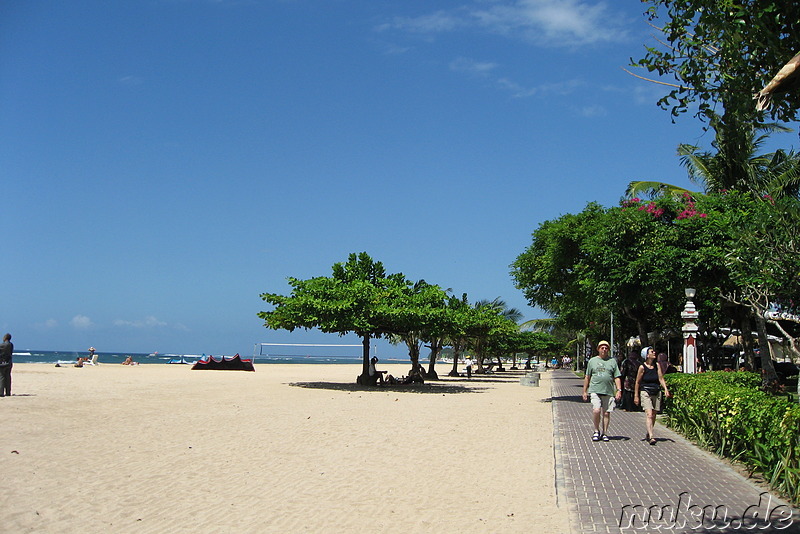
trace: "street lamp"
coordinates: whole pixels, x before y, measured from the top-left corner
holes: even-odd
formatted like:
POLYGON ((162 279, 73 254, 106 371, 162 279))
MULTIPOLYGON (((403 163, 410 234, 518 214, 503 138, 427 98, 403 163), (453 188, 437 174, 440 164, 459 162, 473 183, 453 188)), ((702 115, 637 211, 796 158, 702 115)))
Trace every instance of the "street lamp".
POLYGON ((683 354, 683 372, 693 374, 697 372, 697 334, 699 329, 696 323, 698 316, 693 300, 697 291, 693 288, 685 288, 685 294, 687 301, 681 316, 684 321, 684 324, 682 329, 684 341, 683 354))

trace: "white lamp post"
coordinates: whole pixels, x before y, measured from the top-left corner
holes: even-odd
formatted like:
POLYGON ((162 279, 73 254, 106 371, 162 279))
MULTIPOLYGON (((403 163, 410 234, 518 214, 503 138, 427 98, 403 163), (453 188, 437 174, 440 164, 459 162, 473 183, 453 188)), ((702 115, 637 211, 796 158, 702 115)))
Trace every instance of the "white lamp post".
POLYGON ((683 372, 693 374, 697 373, 697 334, 699 329, 696 323, 698 316, 693 300, 696 294, 696 290, 692 288, 686 288, 685 293, 687 300, 681 316, 685 322, 682 329, 684 341, 683 354, 683 372))

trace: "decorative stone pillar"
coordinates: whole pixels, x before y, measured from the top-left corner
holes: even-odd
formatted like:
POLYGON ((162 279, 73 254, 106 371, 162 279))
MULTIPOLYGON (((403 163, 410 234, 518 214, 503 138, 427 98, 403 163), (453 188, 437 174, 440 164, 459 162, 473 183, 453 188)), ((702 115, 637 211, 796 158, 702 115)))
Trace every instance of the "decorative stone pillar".
POLYGON ((698 314, 692 299, 696 296, 696 290, 692 288, 686 288, 685 293, 687 300, 685 307, 681 315, 684 322, 682 330, 684 341, 682 369, 684 373, 695 374, 698 368, 697 363, 697 336, 699 329, 697 323, 698 314))

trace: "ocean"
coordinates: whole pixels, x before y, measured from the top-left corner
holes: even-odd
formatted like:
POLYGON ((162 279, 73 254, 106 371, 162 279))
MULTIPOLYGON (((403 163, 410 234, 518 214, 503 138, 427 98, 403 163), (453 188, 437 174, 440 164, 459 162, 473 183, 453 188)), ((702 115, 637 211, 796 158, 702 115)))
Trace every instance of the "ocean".
MULTIPOLYGON (((204 355, 198 354, 191 354, 153 353, 149 354, 126 352, 98 352, 98 364, 120 364, 131 355, 133 361, 139 364, 193 363, 204 355)), ((256 355, 254 361, 255 365, 262 364, 359 364, 363 361, 361 355, 303 355, 271 354, 269 355, 256 355)), ((78 357, 89 357, 88 351, 56 351, 34 350, 15 350, 13 357, 13 363, 34 363, 54 365, 58 363, 61 365, 74 364, 78 357)), ((405 363, 408 359, 397 359, 389 358, 380 360, 384 363, 405 363)), ((253 355, 241 354, 242 358, 253 358, 253 355)))

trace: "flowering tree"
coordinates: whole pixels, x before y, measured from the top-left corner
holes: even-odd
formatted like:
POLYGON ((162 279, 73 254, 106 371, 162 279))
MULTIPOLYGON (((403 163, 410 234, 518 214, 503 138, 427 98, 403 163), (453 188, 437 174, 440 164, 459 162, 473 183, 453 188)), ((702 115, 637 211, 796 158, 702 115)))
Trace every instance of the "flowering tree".
POLYGON ((583 212, 543 223, 533 235, 533 243, 512 265, 512 275, 530 302, 561 318, 562 311, 567 313, 567 320, 575 326, 582 320, 584 327, 601 312, 613 311, 623 322, 627 322, 646 344, 651 325, 677 325, 683 290, 689 282, 697 286, 711 275, 710 270, 719 263, 705 263, 697 257, 707 243, 698 236, 695 220, 706 220, 707 214, 699 210, 693 198, 688 195, 677 198, 669 197, 651 201, 643 201, 637 198, 625 201, 618 207, 606 209, 591 203, 583 212))
POLYGON ((800 202, 791 196, 776 200, 768 196, 760 197, 748 192, 731 191, 718 194, 693 196, 689 194, 646 200, 635 198, 623 201, 620 206, 602 210, 591 204, 583 214, 544 223, 534 234, 533 245, 516 259, 512 275, 531 302, 553 313, 586 305, 590 308, 604 306, 629 318, 643 341, 652 325, 680 327, 679 313, 683 306, 683 288, 696 287, 700 298, 696 302, 706 325, 727 324, 735 317, 743 333, 749 334, 754 320, 762 343, 761 362, 767 383, 772 368, 763 320, 764 311, 775 309, 794 312, 800 308, 800 256, 796 248, 800 242, 800 202), (568 228, 571 236, 569 257, 556 258, 539 253, 565 241, 568 228), (561 221, 570 221, 571 225, 561 227, 561 233, 552 231, 561 221), (565 272, 566 283, 550 273, 565 272))

